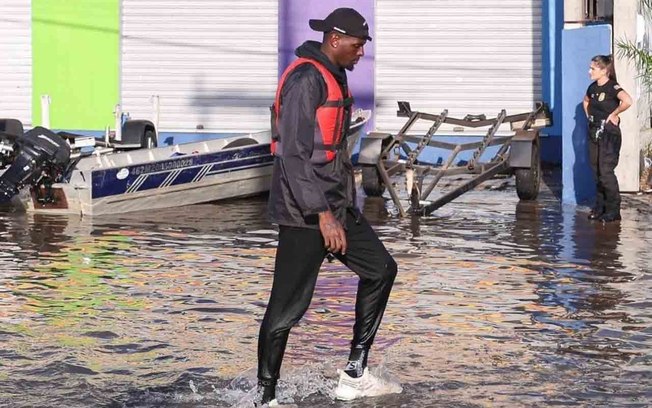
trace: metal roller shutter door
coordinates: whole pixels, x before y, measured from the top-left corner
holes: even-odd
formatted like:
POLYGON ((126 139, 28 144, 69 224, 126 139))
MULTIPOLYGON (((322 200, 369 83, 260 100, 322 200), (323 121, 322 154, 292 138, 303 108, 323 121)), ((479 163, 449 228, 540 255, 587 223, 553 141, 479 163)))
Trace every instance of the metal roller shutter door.
POLYGON ((132 118, 152 118, 151 95, 160 95, 160 131, 246 132, 269 129, 269 106, 273 101, 277 81, 278 39, 278 0, 241 1, 213 0, 122 0, 121 98, 124 111, 130 112, 132 118))
POLYGON ((541 0, 497 0, 493 1, 471 0, 415 0, 408 2, 393 0, 377 0, 376 36, 376 125, 379 130, 395 132, 405 123, 405 118, 396 118, 397 100, 410 101, 414 110, 437 113, 447 108, 451 117, 483 113, 493 117, 505 108, 508 114, 532 110, 534 100, 541 100, 541 21, 542 9, 541 0))
POLYGON ((1 0, 0 5, 0 18, 2 22, 2 32, 0 39, 0 87, 2 94, 0 100, 0 117, 7 118, 13 118, 21 120, 26 127, 31 126, 32 71, 31 42, 31 2, 26 0, 1 0))

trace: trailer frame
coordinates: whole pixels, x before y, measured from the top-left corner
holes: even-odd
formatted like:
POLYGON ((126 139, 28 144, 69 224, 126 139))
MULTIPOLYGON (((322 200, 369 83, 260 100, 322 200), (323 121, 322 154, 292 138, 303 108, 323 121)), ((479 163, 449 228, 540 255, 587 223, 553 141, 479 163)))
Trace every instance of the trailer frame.
POLYGON ((358 161, 362 166, 363 189, 368 196, 379 196, 387 189, 392 200, 399 211, 400 217, 409 214, 427 215, 487 180, 501 173, 514 170, 516 177, 517 194, 521 200, 534 200, 538 195, 541 174, 539 129, 551 125, 551 117, 547 104, 538 101, 531 112, 508 115, 503 108, 495 118, 487 119, 486 115, 467 115, 462 119, 450 117, 447 109, 438 114, 413 111, 408 101, 399 101, 397 115, 408 119, 396 135, 379 132, 372 132, 362 139, 358 161), (464 143, 453 143, 439 139, 435 134, 444 123, 464 128, 488 127, 481 140, 464 143), (432 201, 427 200, 442 178, 471 173, 474 177, 452 190, 432 201), (427 146, 449 150, 449 157, 440 165, 435 165, 419 160, 427 146), (410 205, 407 212, 403 206, 391 178, 401 174, 405 176, 410 205), (426 133, 418 135, 408 133, 419 120, 433 122, 426 133), (461 165, 454 164, 455 159, 464 151, 473 151, 472 158, 461 165), (487 148, 500 145, 497 152, 489 161, 484 162, 480 160, 487 148), (513 135, 496 135, 502 124, 509 124, 513 135), (427 176, 432 176, 427 183, 427 176))

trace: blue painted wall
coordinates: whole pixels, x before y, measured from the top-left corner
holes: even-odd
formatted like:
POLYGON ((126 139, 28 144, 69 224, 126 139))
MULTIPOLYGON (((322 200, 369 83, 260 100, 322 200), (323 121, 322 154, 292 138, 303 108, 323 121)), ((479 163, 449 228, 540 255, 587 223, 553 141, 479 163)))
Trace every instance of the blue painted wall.
POLYGON ((560 164, 562 160, 562 121, 561 74, 561 41, 563 25, 563 0, 543 0, 542 5, 542 94, 543 101, 547 103, 551 110, 553 118, 553 125, 542 130, 541 157, 544 162, 556 164, 560 164))
POLYGON ((582 103, 587 88, 591 82, 588 72, 591 58, 599 54, 611 54, 612 33, 610 25, 598 25, 569 30, 563 30, 562 37, 562 54, 561 58, 562 84, 562 104, 564 108, 562 115, 562 181, 563 185, 562 196, 562 203, 575 205, 579 204, 590 205, 595 197, 595 182, 591 173, 588 155, 588 132, 586 116, 583 110, 582 103))

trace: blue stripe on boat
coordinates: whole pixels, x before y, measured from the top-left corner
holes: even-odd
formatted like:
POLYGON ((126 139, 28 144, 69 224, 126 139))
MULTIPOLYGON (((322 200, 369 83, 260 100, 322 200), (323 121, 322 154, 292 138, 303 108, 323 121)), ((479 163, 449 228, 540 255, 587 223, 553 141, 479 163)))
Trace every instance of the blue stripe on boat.
POLYGON ((92 199, 131 193, 174 185, 180 185, 193 182, 198 182, 205 178, 227 172, 271 165, 273 161, 273 157, 270 153, 269 143, 236 149, 204 154, 191 154, 172 157, 168 160, 153 162, 103 170, 99 169, 92 172, 92 199), (121 180, 117 178, 117 173, 125 168, 129 170, 128 176, 121 180), (174 172, 179 174, 170 176, 174 172))

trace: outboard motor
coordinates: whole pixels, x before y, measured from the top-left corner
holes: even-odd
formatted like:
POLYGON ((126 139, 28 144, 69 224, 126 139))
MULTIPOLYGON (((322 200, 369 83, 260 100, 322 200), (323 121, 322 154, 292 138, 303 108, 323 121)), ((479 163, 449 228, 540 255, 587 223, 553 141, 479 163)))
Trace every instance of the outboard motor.
POLYGON ((22 122, 16 119, 0 119, 0 169, 3 169, 10 165, 14 157, 14 147, 16 139, 17 138, 22 136, 24 132, 22 122))
POLYGON ((58 135, 43 127, 36 127, 15 140, 15 156, 12 164, 0 177, 0 203, 9 201, 23 186, 35 183, 44 176, 51 177, 54 175, 45 173, 52 173, 52 169, 59 172, 64 168, 70 157, 70 147, 66 141, 58 135))
POLYGON ((7 167, 13 159, 14 155, 14 148, 16 137, 5 133, 0 131, 0 169, 7 167))

